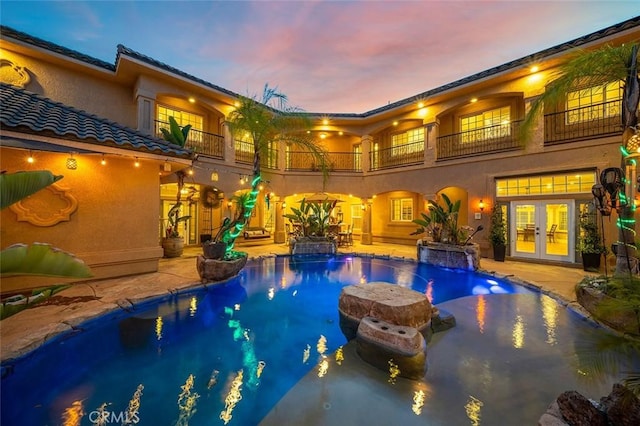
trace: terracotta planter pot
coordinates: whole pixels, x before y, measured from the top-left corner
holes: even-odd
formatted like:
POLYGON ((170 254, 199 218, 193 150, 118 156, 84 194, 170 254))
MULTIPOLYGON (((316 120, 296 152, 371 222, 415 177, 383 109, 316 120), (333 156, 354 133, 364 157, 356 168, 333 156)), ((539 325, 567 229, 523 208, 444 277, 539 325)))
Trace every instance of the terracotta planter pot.
POLYGON ((164 251, 164 257, 169 258, 179 257, 183 254, 184 244, 184 239, 181 237, 175 237, 171 238, 164 238, 162 242, 162 246, 164 251))

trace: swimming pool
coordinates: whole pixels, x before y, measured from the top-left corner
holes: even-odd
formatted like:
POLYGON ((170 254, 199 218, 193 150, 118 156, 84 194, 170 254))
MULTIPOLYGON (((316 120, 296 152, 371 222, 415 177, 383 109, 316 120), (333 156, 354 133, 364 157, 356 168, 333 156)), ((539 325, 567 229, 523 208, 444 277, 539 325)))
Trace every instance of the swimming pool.
MULTIPOLYGON (((392 260, 342 256, 299 260, 287 256, 251 261, 239 276, 223 284, 144 304, 131 313, 120 312, 84 324, 78 332, 62 336, 12 364, 12 373, 2 380, 2 425, 89 424, 104 420, 102 424, 147 424, 152 425, 185 424, 258 424, 284 396, 291 400, 291 390, 326 357, 336 361, 336 351, 341 354, 346 341, 339 328, 337 306, 340 289, 346 285, 377 281, 391 282, 422 292, 436 304, 456 300, 497 300, 506 293, 519 293, 522 297, 537 298, 531 291, 484 275, 435 268, 422 264, 392 260)), ((457 351, 475 350, 463 341, 457 351)))

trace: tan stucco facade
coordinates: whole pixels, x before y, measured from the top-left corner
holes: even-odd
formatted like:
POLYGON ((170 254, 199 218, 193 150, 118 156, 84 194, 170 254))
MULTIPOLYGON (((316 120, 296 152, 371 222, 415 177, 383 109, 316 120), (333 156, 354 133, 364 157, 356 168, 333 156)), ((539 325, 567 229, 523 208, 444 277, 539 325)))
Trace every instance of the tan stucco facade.
MULTIPOLYGON (((391 202, 398 198, 413 200, 413 217, 418 219, 430 200, 443 193, 462 201, 460 224, 489 227, 488 213, 496 202, 510 203, 523 197, 499 197, 495 189, 495 178, 561 173, 569 174, 579 170, 599 171, 620 165, 620 134, 577 139, 558 144, 546 144, 544 119, 540 117, 527 141, 519 141, 505 149, 445 157, 440 146, 444 138, 460 132, 461 118, 483 111, 508 106, 513 123, 522 119, 530 104, 552 78, 560 52, 537 64, 540 70, 533 74, 526 66, 513 66, 442 88, 431 95, 362 114, 317 114, 312 131, 327 151, 336 157, 352 156, 353 170, 334 170, 326 183, 314 167, 288 169, 285 147, 278 147, 277 166, 263 169, 265 185, 250 225, 269 228, 278 241, 284 236, 283 201, 289 209, 302 196, 324 191, 344 200, 340 205, 345 222, 359 221, 353 235, 365 244, 374 241, 414 245, 417 237, 410 235, 416 228, 411 222, 391 220, 391 202), (378 153, 391 148, 393 136, 423 127, 424 144, 411 163, 380 167, 378 153), (478 209, 480 199, 486 204, 483 212, 478 209), (267 206, 265 194, 274 194, 267 206)), ((119 53, 116 68, 109 69, 39 47, 4 39, 0 43, 0 59, 29 73, 25 89, 153 136, 160 105, 203 117, 203 131, 219 139, 221 158, 199 154, 185 183, 201 190, 212 186, 225 196, 209 211, 198 201, 191 243, 198 244, 197 234, 210 234, 231 211, 228 205, 231 195, 248 187, 239 178, 250 174, 252 165, 238 160, 235 143, 224 122, 238 97, 212 85, 174 73, 172 69, 146 62, 130 52, 119 53)), ((98 156, 78 154, 79 168, 71 172, 63 167, 67 154, 39 151, 36 165, 24 164, 25 150, 2 148, 2 170, 12 171, 36 167, 66 175, 61 182, 78 201, 78 207, 68 221, 44 228, 18 221, 13 210, 2 211, 2 247, 17 242, 47 240, 85 259, 94 268, 97 277, 152 271, 162 253, 159 244, 162 203, 171 199, 170 191, 161 191, 161 185, 176 182, 174 172, 185 165, 164 168, 162 156, 151 156, 139 170, 130 166, 134 154, 125 152, 121 157, 112 147, 108 167, 100 166, 98 156)), ((606 43, 620 43, 640 38, 640 29, 636 26, 582 46, 588 49, 606 43)), ((531 200, 565 198, 578 202, 591 199, 589 192, 524 197, 531 200)), ((475 237, 486 257, 491 255, 486 231, 475 237)), ((608 224, 605 235, 610 242, 614 239, 615 228, 608 224)))

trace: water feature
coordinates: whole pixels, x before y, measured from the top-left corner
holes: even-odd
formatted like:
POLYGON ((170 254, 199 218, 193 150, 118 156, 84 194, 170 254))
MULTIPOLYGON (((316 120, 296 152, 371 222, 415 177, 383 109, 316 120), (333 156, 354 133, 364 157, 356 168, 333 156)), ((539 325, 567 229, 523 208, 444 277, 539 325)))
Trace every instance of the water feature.
MULTIPOLYGON (((250 262, 239 276, 223 284, 143 304, 130 313, 118 312, 82 325, 76 333, 60 336, 41 348, 7 366, 11 373, 2 379, 2 425, 81 424, 127 424, 225 424, 252 425, 264 420, 266 424, 283 423, 272 410, 279 401, 299 407, 316 400, 292 398, 291 389, 305 383, 313 370, 314 379, 323 380, 315 370, 350 353, 338 324, 337 302, 343 285, 379 281, 395 283, 423 293, 437 305, 465 301, 456 317, 466 318, 465 310, 471 310, 474 330, 483 327, 516 336, 502 306, 518 295, 526 300, 541 301, 539 294, 481 274, 446 270, 412 262, 341 256, 300 260, 288 257, 272 258, 250 262), (483 319, 478 314, 481 299, 486 305, 483 319), (497 321, 507 321, 503 328, 497 321)), ((470 354, 485 352, 492 341, 478 339, 479 334, 472 339, 454 337, 456 354, 479 363, 477 373, 485 376, 494 374, 492 368, 476 360, 470 354)), ((435 365, 425 377, 425 381, 463 381, 459 371, 447 369, 448 379, 441 379, 444 369, 435 365)), ((523 337, 531 316, 541 317, 527 304, 516 317, 523 337)), ((569 325, 546 327, 559 335, 577 325, 593 328, 570 318, 569 325)), ((445 365, 447 354, 435 352, 448 340, 445 334, 436 345, 433 358, 445 365)), ((359 397, 350 396, 350 404, 366 403, 370 396, 364 391, 359 397)), ((552 305, 550 317, 559 315, 558 304, 547 297, 552 305)), ((544 356, 545 362, 556 362, 562 352, 544 356)), ((546 406, 551 400, 548 394, 536 396, 546 406)), ((432 404, 431 414, 439 416, 441 406, 432 404)), ((333 410, 343 421, 349 413, 346 407, 342 413, 333 410)), ((396 388, 401 392, 402 386, 413 386, 412 381, 404 381, 396 388)), ((366 373, 361 383, 368 383, 373 373, 366 373)), ((423 415, 430 414, 428 400, 423 415)), ((354 374, 360 366, 344 372, 354 374)), ((298 424, 292 416, 287 423, 298 424)), ((354 384, 361 379, 349 378, 354 384)), ((385 392, 397 393, 392 387, 385 392)), ((439 395, 449 395, 444 389, 439 395)))

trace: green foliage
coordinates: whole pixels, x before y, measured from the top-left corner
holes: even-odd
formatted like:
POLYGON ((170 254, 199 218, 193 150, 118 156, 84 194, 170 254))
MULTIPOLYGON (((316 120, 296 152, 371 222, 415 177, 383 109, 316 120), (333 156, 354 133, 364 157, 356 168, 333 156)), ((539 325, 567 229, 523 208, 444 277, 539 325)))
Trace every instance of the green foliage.
POLYGON ((192 217, 189 215, 180 216, 180 211, 182 204, 179 200, 177 203, 172 206, 167 214, 168 220, 168 225, 166 228, 166 238, 175 238, 179 237, 179 224, 187 221, 192 217))
POLYGON ((593 254, 600 254, 605 252, 605 248, 602 242, 598 231, 598 227, 594 215, 586 213, 580 215, 580 225, 579 223, 580 230, 578 240, 577 250, 582 253, 593 254))
POLYGON ((181 128, 173 116, 169 116, 169 129, 164 128, 160 128, 161 131, 165 140, 173 144, 177 145, 181 147, 185 147, 187 140, 189 132, 192 126, 191 125, 187 125, 181 128))
POLYGON ((462 229, 458 226, 458 217, 461 204, 461 199, 453 202, 444 192, 441 196, 444 202, 444 206, 433 200, 429 200, 429 215, 421 213, 423 219, 415 219, 412 221, 420 227, 410 235, 417 235, 426 232, 430 233, 434 242, 445 242, 456 245, 464 243, 467 238, 468 230, 462 229))
POLYGON ((259 193, 258 185, 262 182, 261 173, 261 158, 269 153, 269 149, 285 143, 292 149, 299 149, 309 152, 316 163, 322 165, 324 183, 329 176, 325 165, 325 155, 324 151, 307 131, 313 127, 310 118, 300 108, 287 106, 287 97, 274 88, 265 85, 260 102, 256 97, 239 97, 239 104, 229 115, 226 123, 235 139, 253 143, 254 149, 253 176, 250 190, 245 201, 236 204, 243 207, 238 209, 236 217, 223 225, 221 232, 217 238, 227 244, 227 253, 230 253, 235 240, 249 221, 259 193))
POLYGON ((300 208, 291 207, 292 212, 284 216, 294 222, 301 224, 304 237, 309 237, 307 236, 325 237, 328 229, 331 212, 336 204, 335 200, 331 202, 327 201, 322 203, 309 203, 303 198, 300 203, 300 208))
MULTIPOLYGON (((23 275, 57 276, 79 278, 85 278, 93 276, 90 270, 81 260, 70 254, 43 243, 35 243, 30 246, 19 244, 13 245, 0 252, 0 276, 23 275)), ((39 191, 47 186, 60 180, 64 176, 56 176, 48 171, 30 171, 5 174, 0 174, 0 193, 3 209, 20 200, 39 191)))
POLYGON ((493 208, 492 213, 490 219, 491 224, 490 230, 488 238, 490 242, 493 246, 506 246, 506 234, 507 230, 506 225, 506 218, 503 216, 501 207, 496 203, 493 208))
POLYGON ((615 47, 608 45, 596 50, 579 50, 560 65, 557 74, 552 76, 553 81, 546 87, 544 93, 533 101, 529 110, 526 114, 520 130, 520 135, 523 140, 529 140, 532 133, 533 124, 544 105, 557 105, 563 102, 567 93, 573 90, 578 86, 583 87, 591 87, 609 82, 626 80, 628 76, 630 59, 633 51, 634 43, 629 43, 615 47))
POLYGON ((23 171, 25 172, 7 173, 0 174, 0 208, 3 209, 33 194, 63 178, 61 175, 54 175, 49 171, 23 171))

